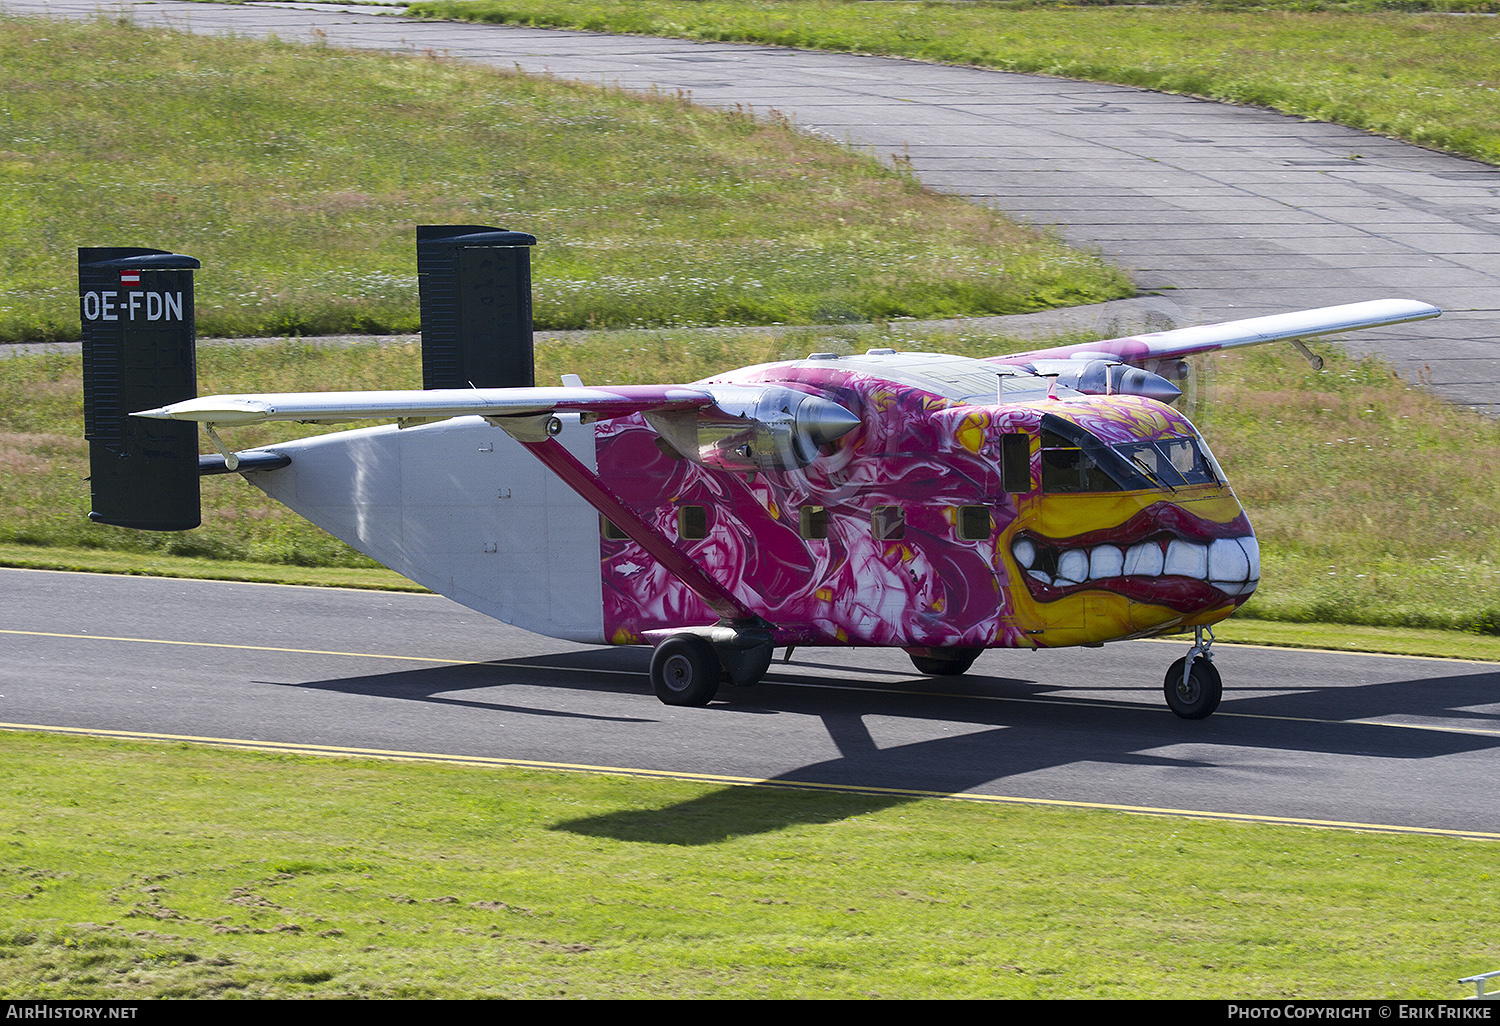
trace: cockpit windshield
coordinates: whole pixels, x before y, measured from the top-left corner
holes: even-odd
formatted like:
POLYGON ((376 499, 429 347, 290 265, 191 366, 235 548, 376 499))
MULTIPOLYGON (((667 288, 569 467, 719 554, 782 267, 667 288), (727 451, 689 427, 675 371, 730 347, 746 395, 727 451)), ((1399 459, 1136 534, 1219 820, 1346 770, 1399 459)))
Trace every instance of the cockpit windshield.
POLYGON ((1205 450, 1200 448, 1196 439, 1191 437, 1171 437, 1157 440, 1117 444, 1113 448, 1150 477, 1171 487, 1198 484, 1218 484, 1220 479, 1205 450))

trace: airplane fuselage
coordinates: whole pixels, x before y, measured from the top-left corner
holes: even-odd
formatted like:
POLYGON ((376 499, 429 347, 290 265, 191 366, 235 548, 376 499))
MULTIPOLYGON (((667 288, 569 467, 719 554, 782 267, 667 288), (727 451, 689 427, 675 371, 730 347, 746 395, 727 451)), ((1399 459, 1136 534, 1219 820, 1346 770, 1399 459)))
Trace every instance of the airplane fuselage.
MULTIPOLYGON (((1190 422, 1169 406, 1138 396, 1048 395, 1046 379, 1006 377, 994 363, 955 357, 876 352, 864 356, 819 358, 747 368, 696 384, 710 391, 786 389, 774 395, 825 399, 858 417, 859 425, 812 453, 776 454, 723 417, 688 436, 639 415, 594 421, 563 415, 557 440, 659 536, 771 626, 777 644, 897 646, 918 651, 1095 644, 1218 622, 1247 599, 1259 577, 1258 548, 1241 506, 1190 422)), ((247 478, 348 543, 439 593, 525 629, 578 641, 640 645, 651 631, 714 623, 719 614, 657 559, 546 470, 508 434, 478 417, 418 427, 364 429, 275 446, 291 465, 247 478)))

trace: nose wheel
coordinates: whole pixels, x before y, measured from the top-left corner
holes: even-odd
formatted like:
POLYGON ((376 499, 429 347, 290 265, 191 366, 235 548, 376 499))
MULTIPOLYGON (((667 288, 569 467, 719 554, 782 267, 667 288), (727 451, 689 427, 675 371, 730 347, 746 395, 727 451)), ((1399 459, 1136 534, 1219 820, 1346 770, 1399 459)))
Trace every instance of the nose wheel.
POLYGON ((1222 682, 1219 672, 1213 664, 1211 650, 1213 635, 1211 630, 1207 630, 1208 640, 1204 641, 1205 628, 1197 627, 1195 643, 1188 655, 1174 662, 1167 672, 1164 683, 1164 692, 1167 704, 1178 717, 1194 720, 1207 718, 1217 709, 1222 697, 1222 682))

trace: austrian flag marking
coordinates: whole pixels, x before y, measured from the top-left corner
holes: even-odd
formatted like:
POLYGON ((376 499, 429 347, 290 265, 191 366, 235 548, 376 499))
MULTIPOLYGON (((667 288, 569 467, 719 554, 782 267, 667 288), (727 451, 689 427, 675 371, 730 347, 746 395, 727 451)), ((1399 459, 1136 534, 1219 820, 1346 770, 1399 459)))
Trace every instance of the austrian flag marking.
POLYGON ((122 287, 139 287, 141 283, 141 272, 138 270, 122 270, 120 276, 120 283, 122 287))

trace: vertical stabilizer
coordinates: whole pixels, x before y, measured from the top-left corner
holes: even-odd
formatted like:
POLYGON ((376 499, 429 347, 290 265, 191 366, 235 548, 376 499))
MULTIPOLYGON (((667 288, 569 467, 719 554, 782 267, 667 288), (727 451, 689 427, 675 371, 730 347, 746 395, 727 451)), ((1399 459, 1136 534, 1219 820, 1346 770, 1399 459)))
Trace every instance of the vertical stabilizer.
POLYGON ((79 253, 79 290, 82 325, 85 432, 90 448, 92 507, 89 517, 96 522, 146 530, 187 530, 201 523, 196 423, 133 418, 129 414, 196 397, 196 381, 193 273, 201 264, 191 257, 143 248, 80 248, 79 253))
POLYGON ((532 340, 530 249, 536 242, 534 235, 481 226, 418 226, 417 238, 424 388, 531 387, 535 385, 532 340))

